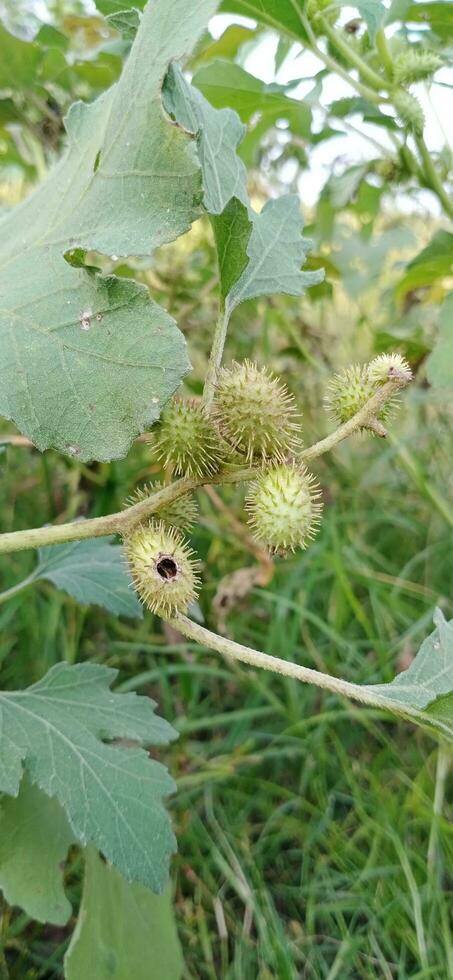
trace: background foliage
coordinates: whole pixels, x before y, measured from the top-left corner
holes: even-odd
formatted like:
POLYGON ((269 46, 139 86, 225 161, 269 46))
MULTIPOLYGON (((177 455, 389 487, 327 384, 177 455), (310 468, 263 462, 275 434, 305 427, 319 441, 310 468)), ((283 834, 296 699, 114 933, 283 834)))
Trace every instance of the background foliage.
MULTIPOLYGON (((452 375, 451 298, 453 239, 442 203, 429 187, 429 175, 413 171, 411 141, 395 116, 353 91, 330 98, 327 66, 299 55, 307 36, 294 3, 233 0, 222 5, 234 22, 213 22, 188 64, 195 86, 215 108, 235 108, 247 129, 240 148, 256 207, 288 188, 305 196, 320 147, 329 145, 323 185, 312 197, 305 218, 314 247, 306 269, 326 268, 326 279, 301 297, 250 298, 237 308, 231 322, 226 357, 255 358, 283 375, 303 409, 307 444, 328 429, 321 403, 326 380, 335 369, 396 347, 409 358, 417 377, 386 445, 357 438, 318 462, 316 469, 326 502, 322 532, 308 551, 272 568, 239 525, 244 495, 238 487, 198 494, 201 514, 192 542, 203 559, 203 593, 196 616, 243 643, 365 684, 381 683, 409 664, 430 627, 436 603, 451 617, 453 500, 451 476, 452 375), (257 60, 272 57, 272 81, 257 78, 257 60)), ((446 797, 447 766, 434 741, 408 725, 295 683, 221 662, 146 615, 141 622, 132 594, 118 590, 115 545, 104 541, 96 559, 110 577, 98 579, 97 608, 83 606, 90 544, 79 543, 55 563, 50 548, 1 561, 2 587, 13 591, 0 607, 1 689, 26 689, 59 663, 113 667, 121 671, 114 692, 150 694, 180 737, 158 753, 178 782, 170 807, 179 847, 171 883, 187 978, 440 978, 453 974, 451 903, 452 834, 446 797)), ((63 961, 80 907, 82 913, 66 959, 69 980, 84 976, 87 955, 96 977, 129 975, 131 961, 112 960, 119 931, 110 927, 116 914, 130 937, 144 916, 164 915, 160 936, 173 927, 167 913, 146 908, 154 899, 87 852, 84 892, 81 851, 72 846, 62 879, 59 865, 73 838, 60 810, 48 812, 48 797, 25 783, 17 800, 2 809, 0 879, 5 900, 2 909, 2 971, 10 978, 63 977, 63 961), (34 820, 27 853, 30 879, 10 878, 15 830, 21 819, 22 792, 34 820), (55 825, 50 856, 40 868, 39 827, 55 825), (103 947, 108 959, 94 965, 87 950, 103 947), (41 873, 48 897, 31 894, 41 873)), ((48 3, 46 10, 31 3, 3 3, 0 42, 0 200, 5 213, 43 180, 65 145, 62 118, 75 98, 91 101, 118 79, 136 27, 136 14, 105 21, 128 4, 99 0, 97 10, 76 2, 48 3)), ((94 463, 4 442, 0 459, 2 528, 15 529, 116 511, 132 490, 157 474, 146 445, 136 442, 125 460, 94 463)), ((200 394, 217 310, 217 270, 212 231, 204 218, 186 235, 143 260, 102 259, 103 272, 136 278, 173 317, 185 335, 194 369, 185 382, 187 391, 200 394)), ((453 30, 449 4, 402 3, 389 7, 396 38, 423 42, 447 61, 453 30)), ((378 26, 383 4, 362 3, 342 18, 362 16, 371 36, 378 26)), ((448 193, 452 154, 440 143, 431 152, 448 193)), ((156 975, 171 980, 182 972, 174 938, 164 944, 175 953, 156 975)), ((156 935, 147 932, 143 964, 160 963, 156 935)), ((372 62, 361 23, 346 39, 372 62)), ((448 94, 449 76, 443 68, 436 77, 448 94)), ((325 46, 342 67, 342 52, 325 46)), ((17 430, 4 425, 5 440, 17 430)))

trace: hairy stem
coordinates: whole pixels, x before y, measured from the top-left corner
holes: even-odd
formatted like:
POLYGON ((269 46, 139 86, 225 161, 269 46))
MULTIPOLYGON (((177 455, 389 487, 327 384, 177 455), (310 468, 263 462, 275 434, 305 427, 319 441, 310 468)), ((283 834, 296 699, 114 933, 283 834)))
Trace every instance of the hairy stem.
POLYGON ((386 80, 373 70, 367 64, 353 48, 345 42, 336 30, 334 30, 325 17, 320 16, 320 20, 325 34, 349 64, 358 71, 359 77, 377 92, 387 88, 386 80))
MULTIPOLYGON (((0 553, 8 553, 50 544, 55 544, 115 534, 124 535, 139 522, 144 520, 164 507, 205 484, 231 484, 251 481, 257 474, 260 467, 240 467, 226 466, 214 475, 195 478, 182 478, 152 494, 140 502, 113 514, 69 523, 7 533, 0 535, 0 553)), ((397 380, 390 380, 381 386, 368 402, 349 420, 341 425, 326 437, 301 452, 300 456, 304 461, 316 458, 331 450, 342 441, 360 429, 375 427, 377 417, 382 407, 402 384, 397 380)))
POLYGON ((378 95, 375 89, 364 85, 359 81, 354 78, 345 70, 326 52, 325 52, 318 46, 316 37, 306 16, 301 14, 301 21, 308 37, 310 43, 307 46, 324 64, 328 68, 340 77, 359 93, 362 97, 374 104, 378 105, 382 102, 382 98, 378 95))
POLYGON ((422 136, 414 138, 423 164, 423 171, 426 184, 437 196, 446 214, 453 220, 453 200, 444 187, 434 164, 430 153, 422 136))
POLYGON ((393 64, 384 30, 380 29, 376 34, 376 47, 381 59, 384 69, 389 80, 392 80, 393 76, 393 64))
POLYGON ((392 699, 367 686, 355 684, 311 668, 264 653, 217 634, 194 622, 184 615, 179 614, 168 622, 183 635, 204 647, 243 663, 313 685, 338 695, 347 697, 365 704, 391 711, 403 717, 411 719, 424 720, 423 712, 409 705, 403 707, 392 699))
POLYGON ((25 579, 8 589, 0 593, 0 605, 12 598, 23 591, 30 586, 36 581, 37 577, 36 570, 25 579))
POLYGON ((208 409, 211 405, 214 397, 217 378, 221 364, 229 320, 229 316, 222 303, 219 313, 219 316, 216 325, 204 387, 204 391, 203 395, 205 404, 208 409))

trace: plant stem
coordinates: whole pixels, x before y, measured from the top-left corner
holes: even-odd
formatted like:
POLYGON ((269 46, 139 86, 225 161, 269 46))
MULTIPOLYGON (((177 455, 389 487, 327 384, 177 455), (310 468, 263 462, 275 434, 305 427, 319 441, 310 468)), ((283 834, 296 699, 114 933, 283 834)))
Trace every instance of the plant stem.
POLYGON ((326 52, 325 52, 318 46, 317 41, 306 16, 302 15, 301 20, 310 42, 307 46, 329 69, 340 77, 359 93, 363 98, 374 104, 379 105, 383 101, 374 88, 370 88, 355 79, 346 71, 326 52))
POLYGON ((226 337, 229 319, 229 315, 222 302, 216 326, 205 381, 203 396, 206 407, 210 408, 214 397, 217 378, 221 364, 226 337))
POLYGON ((403 717, 427 722, 423 712, 409 705, 403 705, 364 685, 358 685, 308 667, 270 655, 238 643, 224 636, 221 636, 194 622, 184 615, 180 614, 170 620, 170 625, 183 635, 204 647, 240 662, 309 684, 372 706, 391 711, 403 717))
MULTIPOLYGON (((0 535, 0 553, 7 553, 41 546, 116 534, 125 535, 136 525, 164 507, 205 484, 234 484, 252 480, 260 470, 261 466, 242 468, 227 466, 214 475, 192 478, 185 477, 161 489, 138 503, 110 515, 62 524, 7 533, 0 535)), ((307 460, 317 458, 332 449, 355 432, 368 427, 375 428, 378 415, 383 406, 403 384, 397 378, 384 383, 366 404, 349 420, 341 425, 326 437, 301 452, 300 459, 307 460)))
POLYGON ((376 32, 376 47, 381 59, 385 71, 388 78, 392 81, 393 73, 393 62, 389 51, 385 34, 383 28, 376 32))
POLYGON ((32 572, 27 578, 23 580, 4 592, 0 593, 0 605, 12 598, 16 595, 20 593, 31 585, 35 582, 37 577, 36 572, 32 572))
POLYGON ((386 80, 373 70, 366 63, 354 49, 344 41, 342 37, 334 30, 325 17, 320 16, 320 19, 324 33, 341 54, 349 63, 351 67, 356 69, 363 80, 377 92, 387 88, 386 80))
POLYGON ((453 200, 446 191, 435 167, 430 153, 422 136, 417 136, 415 140, 423 165, 424 175, 426 179, 426 183, 437 196, 447 215, 453 220, 453 200))

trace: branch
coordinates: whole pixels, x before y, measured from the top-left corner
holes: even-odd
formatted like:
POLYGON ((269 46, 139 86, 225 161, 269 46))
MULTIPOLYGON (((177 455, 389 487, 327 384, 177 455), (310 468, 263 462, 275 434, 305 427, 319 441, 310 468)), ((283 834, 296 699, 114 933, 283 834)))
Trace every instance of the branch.
POLYGON ((427 721, 422 712, 410 705, 401 707, 395 701, 369 689, 365 686, 352 683, 325 673, 256 650, 219 635, 192 621, 187 617, 180 614, 169 621, 171 625, 183 635, 204 647, 243 663, 328 690, 335 694, 349 698, 374 707, 389 710, 403 717, 427 721))
MULTIPOLYGON (((69 523, 7 533, 0 535, 0 553, 9 553, 36 547, 115 534, 123 535, 128 533, 134 526, 173 502, 205 484, 232 484, 250 481, 259 473, 261 466, 244 468, 231 466, 226 466, 214 475, 195 478, 185 477, 161 489, 140 502, 113 514, 69 523)), ((323 439, 302 451, 299 458, 305 461, 316 458, 329 451, 346 438, 363 428, 376 429, 377 418, 383 405, 402 385, 400 379, 391 379, 380 387, 376 393, 353 417, 323 439)))

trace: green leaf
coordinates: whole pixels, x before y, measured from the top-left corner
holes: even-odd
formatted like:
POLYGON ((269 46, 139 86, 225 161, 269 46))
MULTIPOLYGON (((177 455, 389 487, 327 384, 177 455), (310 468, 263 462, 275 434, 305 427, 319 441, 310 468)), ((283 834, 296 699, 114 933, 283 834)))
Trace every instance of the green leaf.
POLYGON ((303 0, 264 0, 223 0, 220 9, 224 12, 235 13, 247 17, 255 19, 280 32, 286 32, 297 39, 306 38, 301 19, 305 4, 303 0))
POLYGON ((453 388, 453 291, 446 298, 441 310, 439 321, 439 335, 433 351, 427 360, 427 373, 430 383, 437 388, 453 388))
POLYGON ((124 40, 129 41, 133 41, 140 25, 140 11, 135 7, 129 10, 122 10, 108 15, 106 19, 111 27, 118 31, 124 40))
POLYGON ((0 253, 0 413, 15 422, 41 450, 51 446, 84 459, 108 460, 125 454, 137 433, 153 423, 189 368, 185 342, 168 313, 151 301, 145 286, 70 266, 63 254, 78 248, 113 256, 144 255, 186 231, 200 212, 202 190, 200 168, 192 136, 165 118, 161 102, 161 82, 171 61, 186 57, 217 5, 216 0, 200 0, 195 9, 191 0, 155 0, 147 6, 120 81, 91 105, 74 104, 67 119, 68 147, 63 158, 36 192, 1 222, 0 253))
POLYGON ((252 221, 249 215, 249 209, 236 199, 232 199, 223 213, 212 221, 216 244, 219 270, 220 286, 220 293, 224 302, 248 264, 247 246, 249 241, 252 228, 252 221))
POLYGON ((44 547, 38 550, 39 562, 36 571, 36 578, 49 580, 58 588, 62 589, 82 604, 88 605, 92 604, 100 606, 115 614, 136 618, 142 618, 142 608, 132 587, 132 582, 124 560, 124 554, 120 545, 113 544, 111 537, 44 547))
POLYGON ((9 33, 0 22, 0 49, 1 53, 0 68, 0 89, 26 89, 36 83, 36 72, 42 56, 42 51, 38 44, 25 41, 9 33))
POLYGON ((427 286, 439 280, 452 275, 453 271, 453 233, 442 230, 436 232, 431 241, 407 266, 405 274, 396 286, 396 298, 401 301, 408 292, 414 289, 427 286))
POLYGON ((173 116, 180 125, 197 136, 199 158, 202 167, 204 194, 203 203, 208 213, 217 214, 222 212, 232 197, 236 197, 244 203, 248 202, 247 187, 247 173, 244 165, 237 155, 236 149, 246 130, 235 111, 228 108, 219 110, 213 108, 200 92, 187 82, 178 66, 171 66, 166 78, 163 93, 163 100, 166 111, 173 116))
POLYGON ((54 666, 41 681, 26 690, 0 693, 0 791, 17 796, 23 772, 47 794, 57 799, 64 809, 77 840, 82 844, 93 843, 121 872, 128 880, 137 880, 159 892, 167 880, 169 858, 175 845, 167 814, 162 805, 162 798, 173 791, 174 785, 165 768, 137 746, 106 744, 119 739, 145 746, 165 744, 176 735, 169 724, 154 714, 154 702, 147 698, 129 694, 117 695, 108 689, 117 674, 116 670, 89 663, 72 666, 62 663, 54 666))
POLYGON ((295 86, 268 85, 246 71, 240 66, 230 62, 218 60, 199 70, 193 79, 193 83, 216 109, 233 105, 243 122, 247 122, 258 112, 272 124, 278 119, 285 118, 289 120, 293 132, 302 137, 308 137, 310 133, 311 111, 308 105, 299 99, 289 98, 288 91, 295 86))
POLYGON ((453 7, 450 0, 439 0, 435 2, 411 3, 406 12, 406 18, 408 22, 414 22, 429 26, 435 34, 439 36, 444 40, 450 40, 453 36, 453 7))
POLYGON ((78 922, 65 958, 65 980, 132 980, 179 980, 183 970, 182 955, 175 924, 169 890, 163 895, 156 896, 140 885, 127 883, 115 869, 103 863, 91 847, 86 854, 84 889, 78 922))
POLYGON ((287 195, 277 199, 269 200, 259 215, 250 209, 248 213, 244 205, 234 199, 227 212, 216 219, 216 240, 220 241, 219 258, 222 294, 225 298, 227 316, 243 301, 260 296, 282 293, 293 295, 301 295, 307 287, 323 281, 324 271, 302 272, 301 267, 305 261, 309 244, 302 236, 303 222, 301 217, 298 196, 287 195))
POLYGON ((328 194, 330 201, 335 209, 342 209, 354 198, 362 183, 365 176, 369 169, 369 163, 362 163, 351 166, 340 175, 334 175, 330 177, 324 189, 323 193, 328 194))
POLYGON ((7 902, 20 907, 31 917, 41 922, 49 922, 55 925, 64 925, 68 920, 72 911, 71 905, 64 893, 61 866, 66 857, 69 846, 74 842, 74 837, 62 808, 55 800, 46 795, 24 776, 17 798, 3 797, 0 804, 0 887, 7 902))
POLYGON ((418 723, 432 726, 437 732, 453 741, 453 620, 447 623, 441 610, 437 609, 434 616, 435 630, 424 640, 416 657, 408 669, 402 672, 389 684, 363 686, 362 690, 377 697, 376 705, 385 701, 385 707, 407 715, 418 723))
POLYGON ((206 37, 206 43, 200 45, 190 61, 191 67, 209 63, 217 59, 230 59, 234 60, 242 46, 246 43, 257 38, 257 29, 251 28, 236 24, 231 24, 218 39, 213 40, 209 33, 206 37))
POLYGON ((119 13, 120 14, 131 8, 135 8, 139 10, 143 9, 146 3, 146 0, 96 0, 96 6, 99 12, 107 16, 108 15, 119 13))

